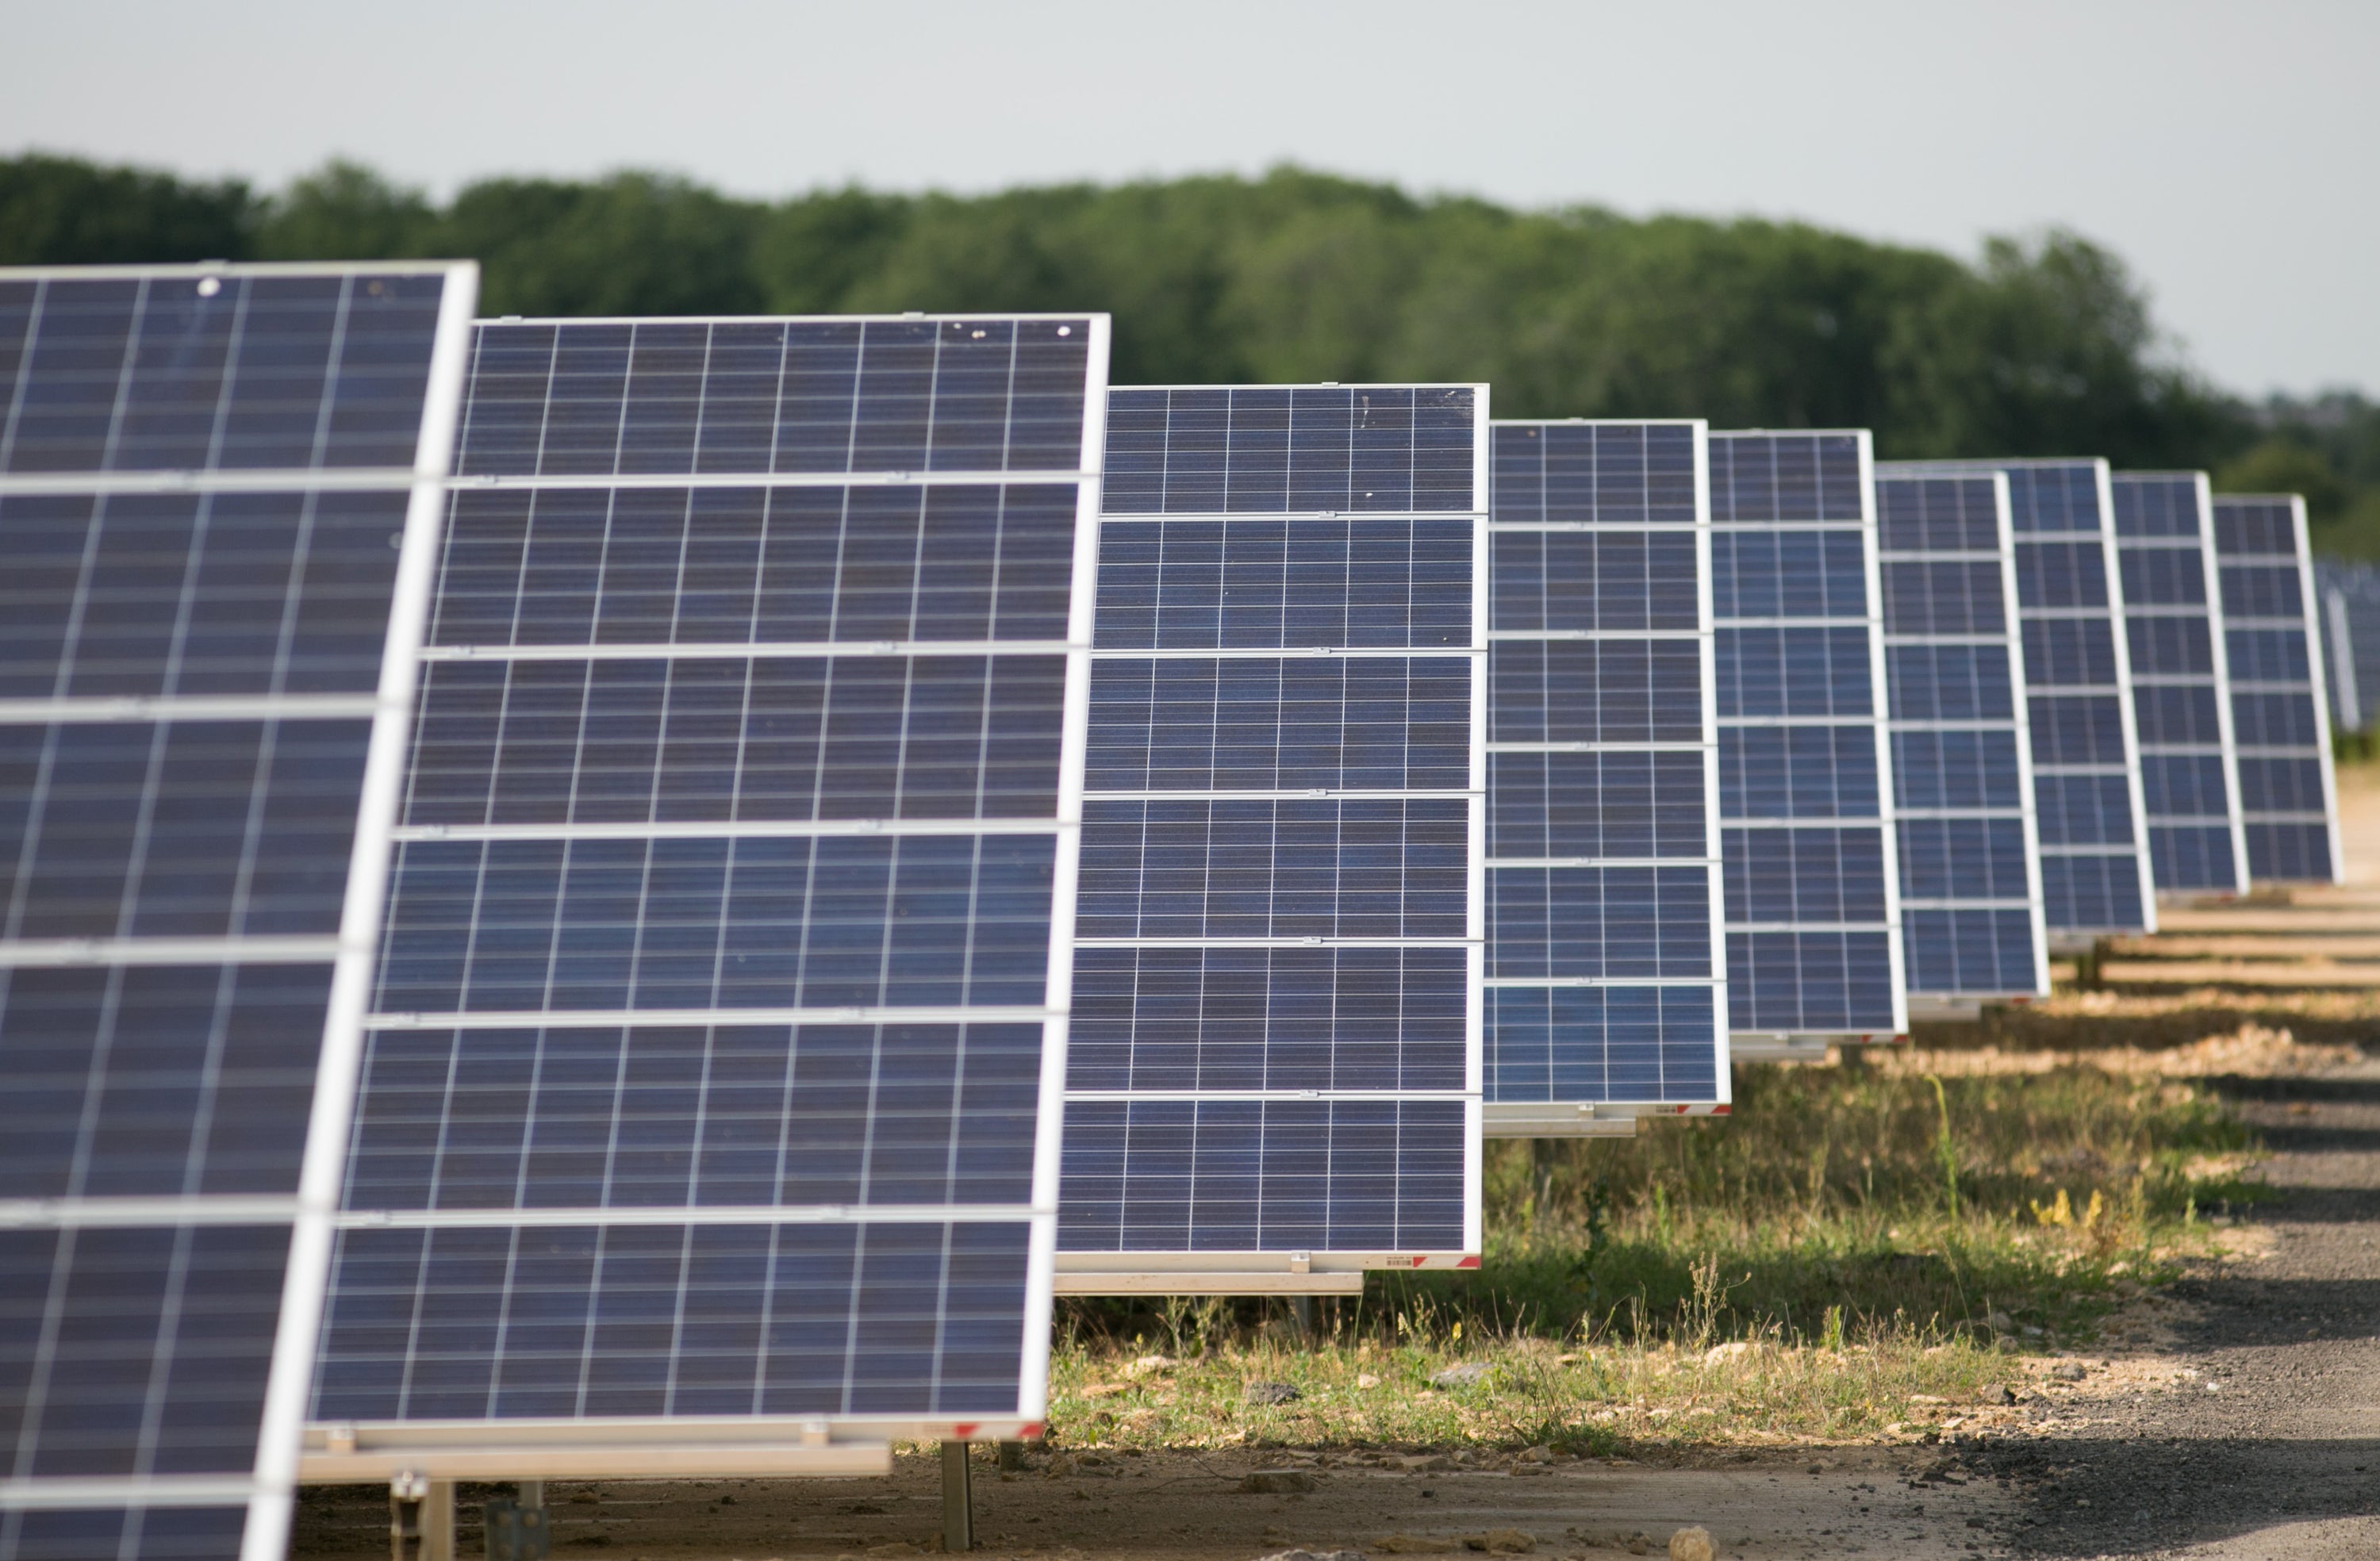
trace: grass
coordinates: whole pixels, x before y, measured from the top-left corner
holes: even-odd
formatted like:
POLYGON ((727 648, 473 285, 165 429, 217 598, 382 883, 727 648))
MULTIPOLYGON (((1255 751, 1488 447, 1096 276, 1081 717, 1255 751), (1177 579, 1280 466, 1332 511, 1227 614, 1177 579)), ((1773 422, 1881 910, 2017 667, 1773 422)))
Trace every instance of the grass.
POLYGON ((2021 1378, 2010 1351, 2086 1339, 2108 1311, 2211 1240, 2205 1216, 2258 1193, 2242 1171, 2253 1144, 2246 1129, 2199 1083, 2067 1065, 2046 1072, 1930 1074, 1906 1056, 1862 1066, 1741 1069, 1733 1118, 1660 1122, 1635 1139, 1490 1143, 1486 1171, 1487 1253, 1477 1275, 1374 1275, 1362 1300, 1328 1306, 1313 1337, 1290 1329, 1279 1303, 1176 1305, 1159 1314, 1117 1302, 1070 1302, 1052 1371, 1053 1424, 1062 1439, 1125 1446, 1549 1444, 1604 1453, 1636 1445, 1850 1439, 1927 1432, 2021 1378), (1432 1387, 1432 1374, 1461 1361, 1489 1368, 1470 1386, 1432 1387), (1249 1401, 1248 1384, 1288 1383, 1300 1398, 1273 1407, 1249 1401))

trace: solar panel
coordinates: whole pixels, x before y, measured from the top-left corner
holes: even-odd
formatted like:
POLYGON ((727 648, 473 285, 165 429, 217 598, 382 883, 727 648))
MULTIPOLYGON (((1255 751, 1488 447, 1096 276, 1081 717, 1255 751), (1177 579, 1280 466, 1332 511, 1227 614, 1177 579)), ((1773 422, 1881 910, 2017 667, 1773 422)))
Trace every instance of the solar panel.
POLYGON ((1713 611, 1730 1023, 1738 1056, 1754 1036, 1788 1046, 1803 1037, 1890 1038, 1907 1028, 1889 755, 1885 730, 1884 651, 1869 438, 1865 430, 1808 433, 1714 432, 1710 437, 1713 611))
POLYGON ((2223 618, 2216 597, 2210 482, 2204 472, 2113 473, 2111 490, 2131 671, 2131 697, 2141 753, 2141 774, 2153 880, 2160 894, 2243 893, 2248 882, 2244 838, 2238 807, 2237 755, 2224 659, 2218 651, 2223 618))
POLYGON ((422 685, 310 1435, 309 1473, 569 1472, 618 1468, 845 1469, 850 1447, 1026 1434, 1043 1417, 1055 1194, 1108 327, 1105 316, 1000 316, 480 323, 475 338, 455 495, 423 661, 422 685))
POLYGON ((1698 421, 1500 421, 1494 435, 1488 877, 1489 906, 1487 1131, 1506 1136, 1581 1133, 1646 1112, 1721 1110, 1730 1099, 1711 626, 1706 428, 1698 421))
POLYGON ((2007 478, 1997 473, 1876 478, 1900 911, 1910 1007, 1914 1018, 1965 1015, 1985 1003, 2046 995, 2048 979, 2032 775, 2007 478))
POLYGON ((2053 944, 2085 945, 2100 935, 2155 930, 2155 904, 2145 831, 2138 739, 2130 699, 2130 642, 2116 630, 2124 610, 2112 517, 2112 483, 2107 462, 2098 459, 1890 463, 1886 475, 2001 471, 2009 478, 2046 921, 2053 944))
POLYGON ((449 463, 476 267, 184 266, 0 271, 0 1558, 282 1556, 356 1047, 380 909, 379 877, 407 733, 403 717, 449 463))
POLYGON ((2374 698, 2380 698, 2380 568, 2363 561, 2316 558, 2313 563, 2322 633, 2325 686, 2334 729, 2360 732, 2370 725, 2374 698))
POLYGON ((1363 386, 1118 388, 1110 396, 1061 1208, 1061 1289, 1075 1293, 1346 1289, 1368 1268, 1475 1265, 1478 1252, 1486 386, 1363 386))
POLYGON ((2342 878, 2337 803, 2304 503, 2299 496, 2226 496, 2214 498, 2214 531, 2226 652, 2239 756, 2239 776, 2249 876, 2252 880, 2336 882, 2342 878))

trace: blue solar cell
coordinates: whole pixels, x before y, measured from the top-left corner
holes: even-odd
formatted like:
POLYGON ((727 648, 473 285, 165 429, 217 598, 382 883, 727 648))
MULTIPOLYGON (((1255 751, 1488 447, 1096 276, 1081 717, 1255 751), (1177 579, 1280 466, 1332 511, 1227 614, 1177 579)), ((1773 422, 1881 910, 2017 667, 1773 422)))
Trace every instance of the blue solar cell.
POLYGON ((1701 493, 1706 459, 1702 431, 1694 423, 1647 422, 1507 424, 1495 439, 1493 452, 1494 501, 1499 523, 1685 526, 1706 518, 1701 493))
POLYGON ((411 468, 421 441, 432 346, 446 287, 443 269, 428 267, 290 274, 221 268, 203 277, 195 268, 161 268, 148 275, 0 277, 0 340, 9 343, 9 373, 0 385, 0 470, 14 474, 411 468))
POLYGON ((1873 922, 1888 919, 1881 832, 1864 828, 1839 829, 1805 826, 1797 828, 1723 829, 1727 918, 1730 923, 1777 924, 1873 922))
POLYGON ((1095 643, 1101 649, 1203 649, 1305 646, 1343 647, 1466 647, 1471 631, 1475 566, 1472 524, 1467 518, 1349 517, 1328 521, 1174 519, 1102 529, 1095 643))
POLYGON ((2207 614, 2128 616, 2126 635, 2134 679, 2155 677, 2214 678, 2216 639, 2207 614))
POLYGON ((1463 789, 1469 784, 1473 668, 1467 659, 1447 657, 1146 659, 1102 657, 1094 668, 1086 786, 1090 792, 1463 789))
POLYGON ((1499 631, 1601 632, 1694 631, 1700 621, 1700 568, 1693 533, 1648 530, 1634 531, 1560 532, 1539 530, 1500 530, 1493 536, 1494 616, 1499 631))
MULTIPOLYGON (((1623 1103, 1694 1108, 1727 1099, 1718 929, 1712 711, 1704 695, 1711 670, 1703 559, 1710 545, 1701 492, 1706 436, 1694 423, 1507 423, 1495 429, 1489 801, 1487 1092, 1492 1121, 1536 1122, 1527 1107, 1623 1103)), ((1748 537, 1740 569, 1731 551, 1723 565, 1728 589, 1828 589, 1848 601, 1865 592, 1854 548, 1847 579, 1840 549, 1827 541, 1779 550, 1748 537)), ((1807 471, 1786 474, 1786 486, 1807 496, 1815 478, 1807 471)), ((1746 490, 1777 477, 1745 466, 1746 490)))
POLYGON ((1698 751, 1610 751, 1580 753, 1497 752, 1490 755, 1489 856, 1503 859, 1700 858, 1706 854, 1709 812, 1703 756, 1698 751))
POLYGON ((0 726, 0 935, 9 938, 336 935, 340 920, 370 729, 367 720, 267 720, 0 726))
POLYGON ((1729 995, 1733 1028, 1762 1033, 1863 1034, 1862 1023, 1877 1013, 1890 1014, 1895 1002, 1891 935, 1887 932, 1730 931, 1728 938, 1729 995))
POLYGON ((1721 628, 1714 635, 1720 719, 1873 716, 1876 707, 1869 631, 1863 628, 1721 628))
POLYGON ((376 1031, 369 1047, 346 1202, 356 1210, 947 1205, 964 1202, 1029 1203, 1043 1038, 1040 1024, 693 1025, 612 1028, 376 1031))
POLYGON ((1014 1412, 1023 1351, 1030 1226, 1024 1219, 905 1222, 665 1224, 362 1228, 343 1234, 340 1280, 326 1320, 315 1420, 881 1416, 974 1420, 1014 1412))
POLYGON ((212 1474, 246 1478, 252 1470, 289 1247, 289 1228, 284 1224, 0 1229, 0 1377, 12 1390, 0 1398, 0 1444, 14 1448, 13 1473, 19 1479, 130 1480, 212 1474))
POLYGON ((1477 388, 1462 386, 1242 386, 1117 390, 1110 396, 1104 508, 1109 514, 1468 512, 1475 509, 1477 388))
POLYGON ((1722 818, 1805 819, 1872 817, 1879 814, 1883 793, 1872 734, 1859 728, 1828 726, 1723 727, 1718 746, 1722 818))
POLYGON ((1694 638, 1578 641, 1512 639, 1498 640, 1490 651, 1490 741, 1494 743, 1693 743, 1702 741, 1704 719, 1700 708, 1704 655, 1694 638))
POLYGON ((485 323, 478 329, 459 468, 472 477, 995 471, 1073 473, 1083 465, 1086 389, 1094 371, 1091 321, 1077 316, 965 319, 588 321, 485 323))
POLYGON ((1067 1183, 1061 1217, 1061 1240, 1069 1252, 1429 1252, 1461 1248, 1473 1235, 1463 1188, 1470 1156, 1463 1103, 1447 1100, 1119 1100, 1075 1098, 1066 1107, 1067 1183))
POLYGON ((156 1505, 120 1508, 21 1508, 0 1511, 0 1556, 9 1561, 220 1561, 239 1554, 247 1519, 245 1507, 209 1507, 156 1505))
POLYGON ((1724 1020, 1717 1011, 1715 986, 1498 986, 1489 992, 1490 1069, 1500 1103, 1620 1100, 1694 1100, 1712 1097, 1722 1088, 1713 1047, 1680 1045, 1679 1036, 1707 1035, 1724 1020))
POLYGON ((1820 521, 1863 522, 1870 519, 1864 433, 1833 432, 1805 435, 1725 435, 1712 439, 1710 449, 1711 514, 1715 523, 1746 521, 1762 524, 1820 521))
POLYGON ((1463 938, 1467 927, 1472 834, 1467 806, 1461 799, 1097 801, 1086 805, 1078 884, 1078 933, 1089 938, 1463 938))
POLYGON ((1035 818, 1055 814, 1066 663, 1062 655, 780 658, 709 657, 433 660, 426 665, 405 819, 412 826, 808 821, 917 817, 1035 818))
POLYGON ((330 987, 328 964, 246 964, 225 966, 150 965, 66 968, 22 967, 0 971, 0 1183, 13 1198, 162 1197, 178 1194, 291 1194, 296 1189, 330 987))
POLYGON ((1464 952, 1442 946, 1415 948, 1084 947, 1076 959, 1074 1037, 1069 1059, 1070 1090, 1083 1091, 1323 1091, 1459 1092, 1463 1090, 1470 995, 1464 952))
POLYGON ((0 526, 10 567, 0 577, 0 696, 18 698, 370 694, 378 686, 407 496, 399 491, 140 494, 0 494, 0 526))
MULTIPOLYGON (((2004 479, 1991 474, 1881 477, 1876 480, 1904 957, 1910 990, 1933 1003, 1958 1006, 2046 991, 2039 884, 2033 866, 2035 835, 2025 779, 2033 756, 2016 658, 2021 630, 2006 579, 2014 565, 2004 479)), ((2026 666, 2057 637, 2080 652, 2086 624, 2052 619, 2022 625, 2026 666)))

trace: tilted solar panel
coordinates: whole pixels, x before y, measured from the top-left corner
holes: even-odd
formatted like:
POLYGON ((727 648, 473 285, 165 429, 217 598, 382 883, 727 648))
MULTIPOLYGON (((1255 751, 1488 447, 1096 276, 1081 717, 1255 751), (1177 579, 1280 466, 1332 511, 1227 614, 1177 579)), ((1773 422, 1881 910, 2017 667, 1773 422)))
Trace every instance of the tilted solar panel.
POLYGON ((2336 788, 2316 623, 2304 502, 2299 496, 2219 496, 2214 499, 2214 530, 2250 878, 2256 881, 2338 882, 2342 876, 2336 788))
POLYGON ((2380 694, 2380 568, 2367 562, 2317 557, 2313 563, 2323 646, 2325 687, 2334 729, 2359 732, 2368 728, 2380 694))
POLYGON ((2117 473, 2110 478, 2134 714, 2153 879, 2158 893, 2243 893, 2248 881, 2244 837, 2238 804, 2237 752, 2221 640, 2223 619, 2216 595, 2210 485, 2204 472, 2117 473))
POLYGON ((437 585, 317 1392, 309 1472, 475 1471, 474 1448, 516 1475, 631 1467, 832 1468, 835 1444, 1018 1434, 1043 1417, 1057 1165, 1108 320, 1080 315, 484 323, 477 329, 457 492, 437 585))
POLYGON ((1869 436, 1865 430, 1817 432, 1714 432, 1710 437, 1713 609, 1730 1025, 1740 1053, 1747 1037, 1895 1037, 1907 1027, 1889 754, 1885 730, 1884 655, 1869 436))
POLYGON ((1488 820, 1489 950, 1486 1059, 1487 1131, 1513 1136, 1579 1132, 1642 1112, 1722 1110, 1730 1098, 1711 629, 1706 430, 1701 422, 1500 422, 1494 427, 1488 820))
POLYGON ((1111 392, 1064 1144, 1059 1285, 1069 1293, 1345 1289, 1366 1267, 1475 1265, 1478 1250, 1486 386, 1362 386, 1121 388, 1111 392))
POLYGON ((2007 478, 1996 473, 1916 477, 1879 476, 1876 482, 1901 922, 1910 1004, 1913 1018, 1969 1013, 1983 1003, 2046 995, 2048 976, 2007 478))
POLYGON ((300 1429, 381 899, 381 877, 407 733, 405 717, 450 459, 477 268, 440 265, 193 266, 0 271, 0 1557, 280 1557, 285 1553, 300 1429))
POLYGON ((2130 642, 2118 629, 2124 610, 2108 463, 2099 459, 1890 463, 1880 475, 2001 471, 2009 478, 2046 921, 2052 943, 2086 944, 2098 935, 2155 930, 2155 900, 2147 849, 2138 741, 2130 697, 2130 642))

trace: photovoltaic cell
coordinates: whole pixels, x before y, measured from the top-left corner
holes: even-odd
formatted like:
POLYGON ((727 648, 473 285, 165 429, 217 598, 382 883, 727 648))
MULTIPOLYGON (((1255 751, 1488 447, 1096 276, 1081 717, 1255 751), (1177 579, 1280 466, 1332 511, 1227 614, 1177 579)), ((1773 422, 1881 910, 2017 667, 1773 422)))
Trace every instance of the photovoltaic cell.
POLYGON ((404 1445, 411 1422, 487 1421, 489 1441, 567 1458, 565 1422, 789 1417, 831 1421, 836 1436, 1014 1434, 1042 1418, 1057 1165, 1057 1059, 1063 1055, 1108 321, 1103 316, 481 323, 476 331, 462 462, 438 578, 395 864, 312 1420, 358 1424, 358 1446, 404 1445))
POLYGON ((1596 1111, 1713 1110, 1730 1100, 1717 805, 1718 787, 1712 684, 1706 430, 1700 422, 1499 422, 1494 430, 1489 743, 1488 1122, 1491 1133, 1578 1132, 1596 1111))
POLYGON ((2155 904, 2131 685, 2131 666, 2110 475, 2104 459, 1891 463, 1880 475, 1914 477, 2002 472, 2009 479, 2019 617, 2022 630, 2046 926, 2051 938, 2072 942, 2115 933, 2155 930, 2155 904))
POLYGON ((1856 430, 1820 433, 1715 432, 1710 437, 1713 607, 1730 1029, 1738 1036, 1895 1036, 1907 1029, 1898 856, 1886 722, 1883 619, 1868 433, 1856 430))
POLYGON ((2216 578, 2209 481, 2204 473, 2114 473, 2111 481, 2135 731, 2139 741, 2146 825, 2154 884, 2161 894, 2240 893, 2248 886, 2245 842, 2239 808, 2237 764, 2216 578))
POLYGON ((369 986, 378 896, 349 892, 358 863, 373 873, 385 844, 407 733, 381 705, 407 696, 425 575, 447 474, 476 268, 435 265, 0 270, 0 1558, 279 1556, 285 1546, 329 1215, 336 1197, 337 1132, 309 1142, 310 1123, 346 1119, 341 1062, 357 1046, 350 999, 369 986))
POLYGON ((2047 995, 2048 981, 2013 555, 2006 478, 1992 474, 1876 478, 1876 490, 1903 949, 1912 1012, 1961 1011, 1985 1001, 2047 995))
POLYGON ((2333 727, 2341 731, 2362 732, 2371 724, 2370 713, 2380 699, 2380 568, 2361 561, 2316 558, 2314 568, 2323 644, 2325 688, 2333 727))
POLYGON ((1296 1283, 1286 1276, 1477 1262, 1478 1190, 1485 386, 1119 388, 1110 393, 1061 1204, 1061 1289, 1076 1293, 1296 1283))
POLYGON ((2339 882, 2342 875, 2337 805, 2304 502, 2297 495, 2215 497, 2214 533, 2226 654, 2239 755, 2239 778, 2249 876, 2252 880, 2339 882))

